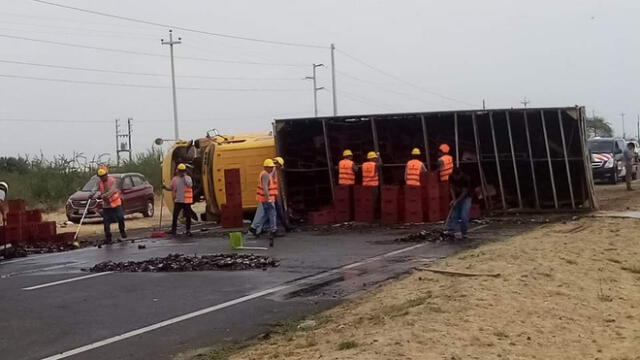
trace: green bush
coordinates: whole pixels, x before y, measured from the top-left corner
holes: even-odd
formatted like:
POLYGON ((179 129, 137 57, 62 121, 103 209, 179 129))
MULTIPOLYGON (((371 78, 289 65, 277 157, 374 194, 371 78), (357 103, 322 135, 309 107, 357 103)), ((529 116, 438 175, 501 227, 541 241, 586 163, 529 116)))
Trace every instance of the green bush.
MULTIPOLYGON (((82 154, 76 154, 73 161, 63 156, 56 156, 51 160, 47 160, 42 157, 38 158, 22 157, 0 157, 0 181, 6 181, 9 185, 8 199, 17 198, 25 199, 30 208, 38 207, 47 210, 52 210, 62 207, 69 196, 83 186, 91 176, 95 173, 96 163, 92 162, 87 165, 79 165, 78 159, 82 154)), ((143 174, 154 187, 156 191, 160 191, 161 177, 161 154, 159 149, 150 149, 143 153, 137 154, 132 162, 126 162, 119 167, 110 167, 110 171, 114 173, 123 172, 137 172, 143 174)))

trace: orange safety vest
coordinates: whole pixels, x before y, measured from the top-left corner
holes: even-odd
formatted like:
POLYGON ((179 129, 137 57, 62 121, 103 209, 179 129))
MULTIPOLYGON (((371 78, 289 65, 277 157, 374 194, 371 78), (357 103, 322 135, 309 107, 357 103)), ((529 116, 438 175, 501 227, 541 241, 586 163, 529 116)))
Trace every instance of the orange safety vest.
POLYGON ((379 181, 378 174, 376 168, 377 166, 376 162, 368 161, 362 164, 362 186, 379 186, 379 181))
POLYGON ((442 156, 438 160, 442 162, 441 167, 439 173, 441 182, 448 181, 449 177, 453 171, 454 165, 453 161, 453 157, 450 155, 446 154, 442 156))
POLYGON ((355 185, 355 174, 353 170, 353 161, 348 159, 344 159, 339 162, 339 185, 355 185))
POLYGON ((270 201, 275 202, 278 194, 278 185, 277 180, 274 180, 274 177, 270 175, 265 171, 263 170, 259 175, 256 196, 256 200, 259 202, 265 202, 270 201), (269 184, 268 195, 264 190, 262 186, 262 182, 261 180, 264 173, 269 175, 269 184))
POLYGON ((423 164, 420 160, 414 159, 407 161, 406 170, 406 185, 415 186, 421 186, 420 177, 423 166, 423 164))
MULTIPOLYGON (((184 203, 187 204, 192 204, 193 202, 193 188, 185 183, 184 196, 184 203)), ((174 197, 175 198, 176 196, 176 191, 175 187, 173 191, 174 197)))
MULTIPOLYGON (((113 193, 109 199, 109 207, 114 208, 122 205, 122 201, 121 199, 120 192, 117 188, 116 191, 113 193)), ((113 177, 109 176, 107 177, 107 181, 110 191, 115 185, 115 180, 113 177)), ((105 189, 104 182, 100 180, 99 183, 99 187, 100 193, 104 194, 106 192, 105 189)))

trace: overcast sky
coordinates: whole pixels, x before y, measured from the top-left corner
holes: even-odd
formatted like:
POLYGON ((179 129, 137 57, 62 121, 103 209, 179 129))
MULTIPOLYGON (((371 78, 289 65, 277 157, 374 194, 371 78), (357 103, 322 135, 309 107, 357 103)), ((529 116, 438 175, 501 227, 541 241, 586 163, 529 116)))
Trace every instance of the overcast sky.
MULTIPOLYGON (((175 46, 180 130, 182 138, 197 138, 213 127, 227 134, 268 131, 273 118, 313 116, 311 83, 302 79, 311 74, 311 63, 330 64, 329 44, 337 44, 336 62, 339 114, 371 113, 481 108, 483 98, 489 107, 518 107, 525 96, 535 107, 583 105, 611 122, 620 136, 622 132, 620 113, 625 113, 627 133, 635 135, 637 115, 640 111, 640 25, 640 2, 636 0, 440 1, 429 0, 377 1, 192 0, 184 1, 150 0, 50 0, 57 3, 139 19, 217 33, 285 42, 325 46, 321 48, 276 45, 217 37, 175 29, 183 44, 175 46), (382 71, 375 71, 345 55, 347 54, 382 71)), ((42 152, 48 156, 76 151, 92 155, 115 150, 114 118, 134 118, 133 151, 145 151, 156 137, 173 138, 173 122, 169 51, 159 40, 167 37, 168 28, 119 20, 41 4, 30 0, 0 0, 0 156, 42 152), (32 41, 24 38, 120 50, 124 53, 32 41), (57 67, 98 69, 110 72, 71 70, 57 67), (20 64, 14 62, 56 66, 49 67, 20 64), (37 80, 33 78, 64 80, 68 82, 37 80)), ((319 114, 332 114, 330 91, 319 91, 319 114)), ((318 85, 331 89, 329 67, 318 69, 318 85)))

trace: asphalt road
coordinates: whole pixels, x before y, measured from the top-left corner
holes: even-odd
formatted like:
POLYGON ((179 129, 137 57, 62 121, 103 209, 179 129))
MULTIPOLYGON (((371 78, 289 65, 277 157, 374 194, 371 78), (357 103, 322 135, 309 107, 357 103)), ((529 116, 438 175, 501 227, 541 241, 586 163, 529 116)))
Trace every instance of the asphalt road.
MULTIPOLYGON (((142 260, 171 253, 200 254, 232 252, 227 240, 217 237, 198 237, 187 239, 142 240, 135 244, 125 243, 106 246, 102 249, 88 248, 65 253, 40 255, 0 263, 0 359, 169 359, 177 353, 230 341, 244 340, 256 336, 277 322, 295 320, 335 305, 347 296, 382 281, 401 275, 417 265, 433 262, 486 239, 509 235, 522 230, 501 226, 504 234, 500 235, 490 225, 474 233, 477 242, 464 244, 402 243, 389 241, 408 230, 375 230, 360 232, 326 234, 314 232, 296 233, 277 239, 275 248, 250 252, 273 256, 281 261, 281 266, 267 270, 190 272, 186 273, 110 273, 95 275, 80 270, 102 261, 142 260), (148 248, 140 250, 136 247, 144 242, 148 248)), ((247 245, 264 246, 266 241, 257 240, 247 245)))

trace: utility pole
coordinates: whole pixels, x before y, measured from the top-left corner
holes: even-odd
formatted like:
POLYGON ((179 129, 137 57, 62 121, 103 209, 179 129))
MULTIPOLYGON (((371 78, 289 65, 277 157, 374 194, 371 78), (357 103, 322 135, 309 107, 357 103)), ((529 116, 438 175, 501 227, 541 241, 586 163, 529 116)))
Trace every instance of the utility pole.
POLYGON ((482 106, 483 110, 486 110, 485 98, 484 100, 483 98, 482 102, 482 106))
POLYGON ((332 42, 331 47, 331 66, 332 86, 333 108, 333 116, 337 116, 337 102, 336 81, 335 59, 335 46, 332 42))
POLYGON ((314 117, 318 117, 317 95, 317 91, 324 89, 324 87, 317 87, 317 75, 316 70, 318 67, 322 67, 325 65, 323 64, 314 64, 316 63, 312 64, 312 76, 309 76, 305 77, 305 80, 312 80, 313 88, 314 113, 314 117))
POLYGON ((525 96, 521 102, 521 104, 525 105, 524 106, 524 108, 527 108, 527 106, 530 102, 525 96))
POLYGON ((128 118, 127 122, 128 128, 128 140, 129 158, 129 162, 132 162, 132 139, 131 135, 132 131, 132 118, 128 118))
POLYGON ((640 114, 637 114, 637 137, 636 139, 639 143, 640 141, 640 114))
POLYGON ((129 161, 132 162, 132 146, 131 148, 132 141, 131 132, 132 122, 133 118, 128 118, 127 123, 127 130, 125 131, 121 129, 120 124, 120 119, 115 119, 116 137, 116 148, 117 166, 119 166, 121 158, 121 153, 126 152, 128 153, 129 161))
POLYGON ((621 114, 622 124, 622 134, 623 132, 622 137, 624 139, 626 139, 625 124, 624 118, 625 114, 626 113, 621 113, 620 116, 621 114))
POLYGON ((172 30, 169 30, 169 41, 164 41, 164 39, 161 39, 161 45, 169 45, 170 49, 171 69, 172 86, 173 98, 174 125, 175 140, 179 140, 179 132, 178 121, 177 106, 176 93, 175 78, 174 55, 174 51, 173 46, 181 43, 181 38, 179 37, 177 41, 174 41, 173 38, 172 30))

